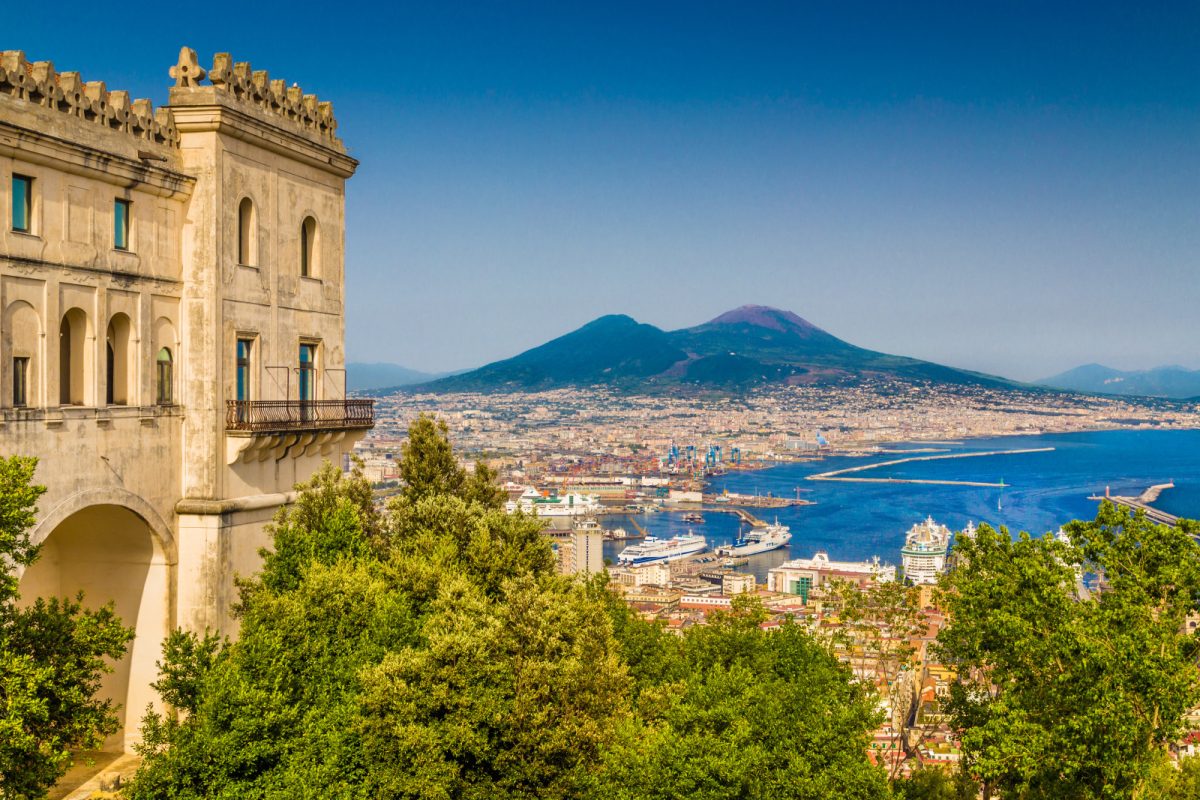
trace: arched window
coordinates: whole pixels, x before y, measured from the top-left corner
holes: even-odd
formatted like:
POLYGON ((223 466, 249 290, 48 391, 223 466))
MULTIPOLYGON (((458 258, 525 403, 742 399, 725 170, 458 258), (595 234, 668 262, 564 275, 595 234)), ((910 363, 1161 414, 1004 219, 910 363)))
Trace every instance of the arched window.
POLYGON ((110 319, 106 335, 106 354, 107 358, 106 381, 106 405, 128 405, 135 394, 131 389, 133 372, 130 363, 131 340, 132 326, 129 317, 123 313, 117 313, 110 319))
POLYGON ((240 201, 238 212, 238 261, 239 265, 257 266, 257 241, 255 215, 253 202, 248 196, 240 201))
POLYGON ((5 394, 13 407, 37 406, 41 403, 38 393, 39 383, 42 330, 41 319, 31 305, 23 301, 15 301, 8 306, 0 331, 0 342, 7 343, 10 349, 9 374, 11 382, 10 391, 5 394))
POLYGON ((301 256, 300 273, 302 277, 316 277, 318 265, 317 260, 317 224, 314 218, 310 216, 304 219, 301 228, 301 256))
POLYGON ((161 405, 173 405, 173 361, 171 352, 169 348, 163 347, 158 352, 156 360, 156 404, 161 405))
POLYGON ((90 394, 87 385, 87 377, 91 360, 87 351, 88 329, 88 320, 85 312, 78 308, 72 308, 63 316, 60 326, 59 351, 60 368, 59 373, 60 405, 86 405, 90 394))

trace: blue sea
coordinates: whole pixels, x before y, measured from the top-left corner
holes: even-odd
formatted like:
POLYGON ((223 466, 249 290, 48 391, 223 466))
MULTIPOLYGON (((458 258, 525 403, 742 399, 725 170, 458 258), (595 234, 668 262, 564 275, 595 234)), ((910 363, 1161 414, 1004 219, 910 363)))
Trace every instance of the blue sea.
MULTIPOLYGON (((892 451, 936 449, 940 452, 912 452, 915 456, 1049 448, 1053 451, 913 462, 856 473, 861 477, 887 477, 1006 483, 1005 488, 909 484, 881 484, 808 481, 809 475, 906 457, 903 451, 863 457, 839 457, 731 474, 712 480, 712 491, 797 496, 815 504, 753 513, 789 525, 794 537, 787 548, 753 557, 745 569, 764 579, 767 570, 788 558, 807 557, 825 549, 834 560, 861 560, 877 555, 885 562, 897 563, 907 529, 929 516, 957 531, 971 521, 1042 535, 1073 519, 1093 519, 1098 504, 1087 498, 1110 487, 1113 494, 1137 495, 1150 486, 1174 481, 1176 488, 1165 490, 1154 506, 1178 516, 1200 518, 1200 431, 1115 431, 974 439, 950 443, 928 443, 887 446, 892 451)), ((685 524, 676 512, 637 515, 636 520, 653 535, 668 536, 692 530, 707 537, 710 547, 730 542, 740 529, 736 516, 706 511, 704 524, 685 524)), ((606 541, 604 555, 614 561, 624 543, 606 541)), ((624 517, 608 517, 602 523, 607 527, 630 526, 624 517)))

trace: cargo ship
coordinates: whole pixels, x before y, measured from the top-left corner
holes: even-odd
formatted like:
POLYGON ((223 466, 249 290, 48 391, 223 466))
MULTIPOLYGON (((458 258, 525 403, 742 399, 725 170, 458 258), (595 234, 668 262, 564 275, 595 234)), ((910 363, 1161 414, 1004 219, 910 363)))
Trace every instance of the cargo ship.
POLYGON ((707 542, 703 536, 692 535, 689 531, 688 535, 671 537, 671 539, 662 539, 651 537, 640 543, 625 548, 618 556, 618 563, 626 566, 673 561, 707 550, 707 542))
POLYGON ((768 552, 783 547, 788 544, 792 536, 789 527, 776 522, 775 524, 754 528, 744 535, 735 540, 732 545, 719 547, 715 551, 719 556, 742 557, 768 552))

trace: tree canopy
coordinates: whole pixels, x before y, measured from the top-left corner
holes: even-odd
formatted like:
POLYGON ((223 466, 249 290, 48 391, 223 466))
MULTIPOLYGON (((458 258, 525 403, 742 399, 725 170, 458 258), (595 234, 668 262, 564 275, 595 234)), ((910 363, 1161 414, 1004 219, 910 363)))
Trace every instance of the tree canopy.
POLYGON ((235 641, 176 632, 164 652, 158 689, 176 713, 146 716, 144 761, 130 792, 132 798, 563 798, 887 797, 887 779, 866 759, 867 736, 875 720, 874 702, 822 644, 796 625, 768 634, 761 629, 762 609, 748 603, 681 638, 635 616, 599 578, 588 581, 558 576, 538 519, 504 512, 492 472, 480 464, 471 474, 459 467, 442 425, 427 416, 414 421, 400 467, 405 489, 380 514, 362 477, 327 467, 301 486, 298 503, 278 513, 261 574, 240 584, 240 637, 235 641))
POLYGON ((944 598, 952 623, 939 634, 941 657, 959 673, 948 704, 970 772, 982 781, 986 792, 1022 798, 1122 798, 1145 796, 1144 784, 1168 744, 1180 734, 1184 714, 1200 702, 1197 637, 1186 623, 1200 600, 1200 550, 1194 540, 1195 524, 1184 521, 1178 529, 1152 524, 1143 516, 1104 502, 1095 521, 1071 523, 1065 527, 1066 539, 1010 534, 982 525, 973 538, 959 538, 953 551, 956 565, 943 580, 944 598), (1083 588, 1088 575, 1099 581, 1099 592, 1083 588))

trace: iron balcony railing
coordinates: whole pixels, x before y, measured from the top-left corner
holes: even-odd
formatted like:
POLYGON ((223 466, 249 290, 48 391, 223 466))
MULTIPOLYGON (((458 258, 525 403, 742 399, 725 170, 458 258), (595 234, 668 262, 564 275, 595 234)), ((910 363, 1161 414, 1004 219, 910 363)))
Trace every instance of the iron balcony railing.
POLYGON ((341 399, 331 400, 303 401, 299 400, 227 401, 226 429, 230 431, 242 431, 259 433, 298 432, 371 428, 374 424, 373 399, 341 399))

